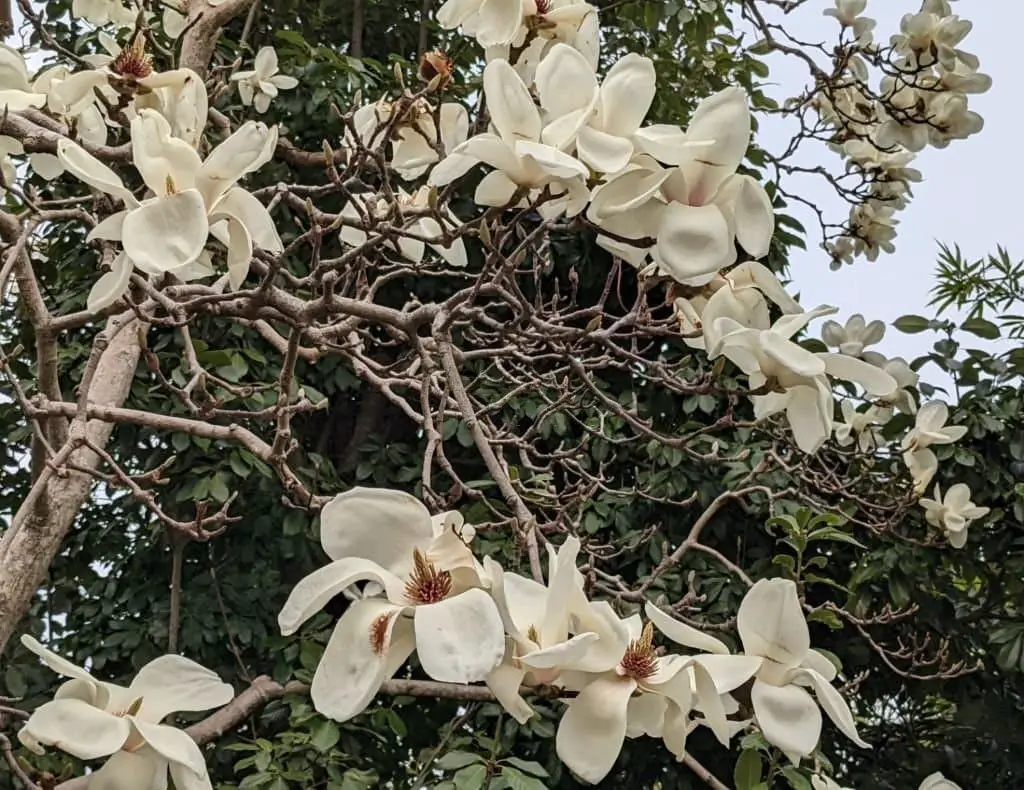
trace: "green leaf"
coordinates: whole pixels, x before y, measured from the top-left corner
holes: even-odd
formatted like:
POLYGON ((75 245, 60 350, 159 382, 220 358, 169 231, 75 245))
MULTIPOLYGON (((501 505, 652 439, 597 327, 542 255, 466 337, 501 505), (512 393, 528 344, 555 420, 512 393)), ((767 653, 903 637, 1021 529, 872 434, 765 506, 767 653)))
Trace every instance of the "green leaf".
POLYGON ((787 766, 782 769, 783 776, 785 776, 793 790, 813 790, 812 786, 807 778, 795 768, 792 766, 787 766))
POLYGON ((4 683, 6 691, 9 696, 19 698, 24 696, 27 690, 27 683, 21 670, 17 667, 12 665, 7 667, 4 673, 4 683))
POLYGON ((756 785, 761 782, 763 770, 761 756, 754 750, 746 750, 741 753, 734 769, 734 781, 736 790, 751 790, 756 785))
POLYGON ((487 777, 487 767, 482 764, 474 764, 460 770, 454 774, 453 779, 457 790, 479 790, 483 787, 487 777))
POLYGON ((504 759, 504 762, 515 767, 519 770, 533 776, 544 778, 550 776, 542 765, 536 762, 524 760, 516 757, 509 757, 504 759))
POLYGON ((825 609, 821 609, 810 613, 807 617, 808 622, 819 622, 824 624, 832 630, 841 630, 843 626, 842 622, 834 612, 825 609))
POLYGON ((333 748, 338 742, 340 738, 340 731, 336 723, 330 720, 324 720, 317 728, 314 732, 311 741, 311 745, 320 752, 326 752, 333 748))
POLYGON ((850 535, 835 528, 831 527, 825 527, 814 531, 809 534, 807 538, 808 542, 819 540, 827 540, 846 543, 862 549, 867 548, 850 535))
POLYGON ((900 317, 893 322, 893 326, 900 331, 909 334, 915 334, 929 329, 931 325, 931 321, 923 316, 909 314, 900 317))
POLYGON ((452 751, 445 754, 436 761, 435 765, 442 770, 451 771, 457 770, 473 764, 483 763, 483 758, 477 754, 461 751, 452 751))
POLYGON ((978 317, 966 319, 961 325, 960 329, 971 333, 981 338, 991 340, 998 339, 1001 335, 999 327, 995 324, 985 319, 978 317))
POLYGON ((510 790, 547 790, 547 786, 539 779, 533 776, 529 776, 513 768, 504 768, 500 777, 504 778, 510 790))

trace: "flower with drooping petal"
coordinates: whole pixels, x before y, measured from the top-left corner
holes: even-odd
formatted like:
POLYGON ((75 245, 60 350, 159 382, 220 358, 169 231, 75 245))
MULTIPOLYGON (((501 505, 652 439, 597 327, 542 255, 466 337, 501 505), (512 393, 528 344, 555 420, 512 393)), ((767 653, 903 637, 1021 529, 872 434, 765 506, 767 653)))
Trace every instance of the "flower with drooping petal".
POLYGON ((746 328, 730 317, 716 318, 713 333, 716 342, 708 348, 709 358, 724 355, 748 375, 750 386, 756 390, 771 383, 774 392, 752 396, 756 418, 761 419, 784 410, 797 444, 803 452, 814 453, 833 432, 834 402, 827 375, 861 384, 870 393, 891 392, 896 384, 892 377, 866 362, 839 354, 810 352, 790 339, 814 318, 836 312, 836 308, 820 307, 812 311, 780 317, 768 330, 746 328))
POLYGON ((89 310, 99 310, 115 301, 125 291, 132 266, 149 275, 193 273, 198 263, 203 277, 213 273, 204 257, 207 240, 211 233, 227 247, 228 280, 232 288, 238 288, 247 274, 255 245, 275 255, 284 249, 266 207, 236 182, 270 160, 277 142, 277 130, 249 120, 210 153, 204 162, 192 146, 171 135, 171 127, 161 114, 144 108, 131 123, 133 163, 154 196, 138 202, 116 173, 72 141, 60 140, 57 155, 70 173, 91 186, 124 201, 126 209, 104 219, 86 238, 119 241, 124 251, 113 272, 101 279, 89 297, 89 310))
POLYGON ((255 58, 253 70, 237 72, 231 76, 231 80, 238 82, 239 94, 244 106, 252 105, 258 113, 265 113, 269 108, 271 99, 277 96, 279 91, 293 89, 298 85, 298 79, 288 75, 278 74, 278 57, 275 49, 270 46, 265 46, 260 49, 255 58))
POLYGON ((456 511, 432 517, 422 503, 404 492, 381 489, 355 488, 332 499, 321 512, 321 543, 332 562, 299 581, 277 617, 282 633, 289 636, 336 595, 361 581, 378 585, 385 595, 359 599, 350 604, 336 625, 312 680, 311 697, 318 712, 340 722, 360 714, 371 702, 383 682, 393 676, 415 649, 424 671, 434 679, 458 684, 484 680, 505 656, 505 639, 501 615, 485 588, 490 580, 467 546, 474 532, 456 511))
POLYGON ((902 439, 903 458, 914 479, 914 491, 920 495, 926 489, 937 469, 937 458, 930 446, 950 444, 962 438, 967 432, 966 426, 946 425, 949 415, 948 407, 942 401, 932 401, 922 406, 917 413, 914 426, 902 439))
MULTIPOLYGON (((439 240, 432 241, 401 235, 394 240, 393 245, 402 256, 413 263, 419 264, 422 260, 427 245, 453 266, 464 268, 467 264, 467 256, 463 239, 457 238, 447 245, 440 243, 444 232, 437 220, 428 214, 430 186, 423 186, 412 195, 399 188, 395 196, 399 209, 412 215, 403 228, 412 234, 439 240)), ((370 196, 366 199, 356 194, 352 199, 361 201, 362 212, 350 201, 341 210, 342 217, 354 223, 362 224, 365 216, 373 220, 382 220, 391 216, 394 205, 381 197, 370 196)), ((346 224, 342 226, 339 234, 342 241, 350 246, 359 247, 366 243, 369 237, 366 231, 361 228, 346 224)), ((446 206, 438 209, 451 226, 459 226, 459 221, 446 206)))
POLYGON ((826 321, 822 327, 821 337, 827 346, 837 348, 841 354, 853 357, 861 357, 866 347, 878 343, 883 339, 885 332, 885 324, 881 321, 877 320, 866 322, 864 316, 860 313, 851 315, 844 326, 834 321, 826 321))
POLYGON ((559 43, 552 48, 537 68, 536 81, 541 106, 549 116, 541 137, 543 142, 567 152, 572 152, 594 171, 610 175, 618 173, 628 165, 634 153, 634 137, 644 134, 641 126, 653 101, 656 89, 656 74, 652 60, 632 52, 619 59, 611 68, 600 86, 591 66, 583 55, 567 44, 559 43))
POLYGON ((876 26, 876 21, 868 17, 861 17, 865 9, 867 0, 835 0, 836 8, 824 10, 823 15, 835 17, 842 26, 851 28, 855 39, 860 46, 865 46, 871 43, 872 37, 872 32, 876 26))
POLYGON ((936 772, 924 778, 918 790, 963 790, 960 786, 954 782, 948 779, 940 772, 936 772))
POLYGON ((52 670, 70 679, 57 690, 55 698, 36 709, 18 733, 19 740, 29 749, 42 755, 44 746, 52 746, 83 760, 110 757, 100 769, 90 774, 90 787, 112 790, 156 790, 166 788, 168 770, 178 790, 210 790, 212 786, 201 749, 185 731, 159 723, 172 712, 196 712, 223 706, 234 698, 232 687, 222 682, 215 673, 186 658, 176 655, 163 655, 142 667, 128 688, 94 679, 88 672, 42 646, 39 642, 27 635, 20 640, 52 670))
POLYGON ((957 483, 950 487, 943 498, 941 487, 937 483, 934 490, 934 499, 921 498, 918 503, 924 508, 926 521, 933 526, 943 530, 953 548, 963 548, 967 538, 967 530, 971 522, 986 515, 991 511, 988 507, 975 505, 971 500, 970 487, 963 483, 957 483))
POLYGON ((41 108, 46 102, 46 94, 35 91, 30 84, 26 65, 22 56, 16 49, 0 43, 0 111, 18 112, 31 108, 41 108))
POLYGON ((737 627, 745 655, 759 657, 761 662, 750 693, 755 719, 767 741, 780 749, 795 763, 814 752, 820 738, 822 719, 819 705, 829 716, 842 733, 859 746, 870 748, 858 735, 853 716, 847 703, 831 684, 837 674, 835 666, 824 656, 810 647, 809 631, 794 582, 787 579, 761 579, 747 592, 738 610, 737 627), (818 702, 806 689, 813 688, 818 702))
MULTIPOLYGON (((695 296, 674 299, 674 306, 679 319, 684 341, 690 347, 704 349, 709 345, 709 333, 713 333, 716 319, 728 316, 743 326, 751 328, 768 329, 771 325, 768 301, 772 302, 786 315, 799 313, 804 310, 785 290, 772 272, 766 266, 754 261, 747 261, 711 281, 695 296)), ((710 344, 714 346, 715 338, 710 338, 710 344)))
POLYGON ((882 369, 895 379, 898 388, 892 392, 878 398, 877 402, 881 405, 894 407, 907 414, 916 414, 917 406, 910 389, 916 387, 920 378, 918 373, 912 370, 906 360, 900 357, 888 358, 878 352, 866 351, 860 356, 863 360, 882 369))
POLYGON ((867 454, 886 444, 880 427, 891 417, 891 411, 872 405, 863 411, 858 411, 851 401, 845 400, 841 403, 843 420, 835 423, 834 429, 837 445, 848 446, 856 442, 859 451, 867 454))
POLYGON ((443 186, 462 176, 480 162, 496 168, 481 180, 474 195, 476 203, 483 206, 509 206, 516 194, 524 190, 528 194, 516 203, 526 207, 547 188, 553 198, 538 205, 537 210, 544 218, 551 219, 563 214, 571 217, 583 210, 590 196, 585 180, 589 172, 583 163, 554 147, 541 143, 542 123, 540 114, 525 84, 512 67, 504 60, 489 62, 484 71, 483 84, 487 105, 496 134, 491 132, 476 135, 457 147, 430 172, 429 184, 443 186))
MULTIPOLYGON (((654 624, 650 621, 645 627, 638 614, 621 621, 619 659, 613 670, 601 673, 576 673, 564 686, 580 692, 576 697, 565 701, 568 709, 560 721, 556 736, 556 750, 560 759, 583 781, 596 785, 612 770, 629 729, 648 729, 652 713, 660 711, 659 701, 644 700, 646 696, 665 697, 671 704, 670 709, 679 712, 680 725, 699 702, 709 726, 723 744, 728 743, 729 731, 719 692, 714 679, 703 663, 706 656, 657 655, 653 644, 654 624)), ((710 638, 691 628, 696 637, 697 646, 705 645, 710 638)), ((678 630, 676 634, 687 639, 692 638, 678 630)), ((739 677, 737 686, 748 678, 739 677)))
POLYGON ((604 610, 590 604, 583 593, 583 576, 575 567, 581 541, 570 536, 557 552, 549 545, 549 577, 547 586, 513 572, 505 572, 489 557, 484 557, 484 567, 492 582, 491 593, 498 607, 508 636, 505 660, 487 677, 487 684, 499 702, 521 724, 535 713, 519 693, 520 686, 554 685, 563 671, 600 672, 612 669, 619 662, 621 646, 616 625, 612 618, 602 616, 604 610), (570 634, 574 624, 576 633, 570 634))

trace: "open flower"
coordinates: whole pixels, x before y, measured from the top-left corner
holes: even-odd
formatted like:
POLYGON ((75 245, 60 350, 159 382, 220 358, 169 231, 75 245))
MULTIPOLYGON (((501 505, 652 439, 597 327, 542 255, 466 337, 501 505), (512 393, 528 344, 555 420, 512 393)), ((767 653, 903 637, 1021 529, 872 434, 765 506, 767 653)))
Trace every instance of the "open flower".
POLYGON ((653 61, 632 52, 621 58, 611 67, 600 87, 592 67, 583 55, 567 44, 559 43, 552 48, 537 68, 536 81, 542 108, 549 114, 549 120, 542 133, 543 142, 568 152, 574 150, 577 157, 594 171, 610 175, 617 173, 628 165, 634 153, 634 137, 642 133, 641 126, 653 101, 656 88, 656 76, 653 61))
POLYGON ((43 746, 53 746, 85 761, 110 756, 104 766, 90 775, 90 787, 112 790, 154 790, 167 787, 167 770, 178 790, 210 790, 212 786, 200 748, 185 731, 159 723, 172 712, 197 712, 227 704, 234 696, 231 686, 222 682, 215 673, 186 658, 176 655, 163 655, 142 667, 128 688, 96 680, 88 672, 42 646, 39 642, 26 634, 21 642, 56 673, 69 678, 57 691, 53 700, 37 707, 18 734, 19 740, 32 751, 43 754, 43 746))
POLYGON ((612 669, 619 662, 622 633, 616 618, 603 616, 604 609, 588 603, 583 592, 583 578, 575 565, 581 543, 574 537, 569 537, 557 552, 549 545, 549 578, 547 586, 515 573, 505 572, 488 557, 484 557, 484 567, 492 582, 491 592, 500 612, 508 638, 505 660, 487 678, 488 686, 505 709, 522 724, 535 713, 518 692, 522 685, 543 685, 556 683, 562 671, 600 672, 612 669), (574 625, 577 634, 569 634, 574 625))
POLYGON ((288 75, 278 74, 278 57, 275 49, 270 46, 265 46, 260 49, 255 58, 253 70, 237 72, 231 76, 231 80, 238 82, 239 94, 244 106, 252 105, 258 113, 264 113, 268 110, 271 100, 277 96, 279 91, 293 89, 298 85, 298 79, 288 75))
POLYGON ((950 487, 943 498, 941 487, 937 483, 934 490, 935 499, 921 498, 918 503, 924 508, 927 523, 943 530, 953 548, 963 548, 967 538, 967 529, 972 521, 987 515, 991 510, 987 507, 975 505, 971 500, 970 487, 963 483, 957 483, 950 487))
POLYGON ((963 790, 958 784, 948 779, 940 772, 936 772, 924 778, 918 790, 963 790))
POLYGON ((811 311, 782 317, 768 330, 746 328, 730 317, 716 318, 714 330, 715 343, 707 349, 711 359, 723 354, 748 375, 750 386, 755 390, 770 385, 773 391, 752 397, 756 418, 762 419, 784 410, 797 444, 803 452, 814 453, 833 432, 834 401, 827 375, 861 384, 870 393, 892 392, 897 385, 890 375, 866 362, 839 354, 810 352, 790 339, 815 317, 834 313, 836 308, 820 307, 811 311))
POLYGON ((853 790, 850 788, 843 788, 834 779, 822 774, 814 774, 811 778, 811 785, 814 790, 853 790))
POLYGON ((919 495, 924 492, 937 470, 938 464, 937 458, 930 446, 950 444, 962 438, 968 430, 965 426, 945 426, 949 416, 948 406, 940 401, 932 401, 922 406, 916 415, 915 425, 905 436, 902 441, 903 459, 914 480, 914 490, 919 495))
POLYGON ((885 324, 881 321, 877 320, 866 322, 864 316, 858 313, 851 316, 843 326, 834 321, 826 321, 822 327, 821 337, 827 346, 837 348, 841 354, 853 357, 861 357, 866 347, 878 343, 883 339, 885 332, 885 324))
MULTIPOLYGON (((554 198, 538 206, 539 213, 546 218, 553 218, 563 213, 573 217, 584 208, 590 196, 584 180, 589 172, 583 163, 554 147, 541 143, 542 124, 539 112, 521 78, 506 61, 496 60, 485 66, 483 81, 484 91, 493 126, 498 134, 486 133, 472 137, 457 147, 430 172, 429 183, 441 187, 462 176, 478 163, 485 163, 496 169, 481 179, 475 194, 475 203, 485 206, 507 206, 518 192, 525 191, 534 200, 545 187, 554 198)), ((522 198, 518 205, 529 205, 529 200, 522 198)))
MULTIPOLYGON (((730 734, 719 690, 704 660, 720 656, 657 655, 653 644, 655 620, 644 625, 638 614, 623 620, 618 662, 613 669, 602 673, 578 673, 565 687, 579 690, 578 696, 566 701, 568 709, 560 721, 556 736, 556 749, 559 757, 580 779, 593 784, 599 782, 610 772, 622 748, 627 733, 662 732, 670 749, 673 736, 685 742, 689 713, 699 706, 705 715, 705 720, 722 744, 727 743, 730 734)), ((675 623, 676 628, 669 626, 673 639, 696 649, 722 643, 680 623, 675 623)), ((734 688, 747 680, 757 665, 751 663, 751 671, 744 677, 741 672, 733 674, 734 688)), ((659 611, 654 610, 659 622, 672 620, 659 611)))
POLYGON ((795 763, 813 752, 819 742, 822 720, 819 705, 846 736, 859 746, 870 748, 858 735, 852 714, 845 700, 830 684, 837 672, 833 664, 820 653, 810 648, 809 632, 794 582, 786 579, 761 579, 747 592, 738 610, 737 627, 745 655, 758 657, 762 660, 750 691, 755 718, 766 740, 780 749, 795 763), (806 688, 812 688, 817 698, 816 702, 806 688))
POLYGON ((247 122, 202 160, 192 146, 172 135, 169 123, 157 111, 143 109, 131 123, 133 161, 145 184, 155 195, 139 202, 114 172, 75 143, 62 139, 58 144, 58 156, 69 172, 96 189, 123 200, 127 208, 105 219, 93 229, 88 238, 120 241, 125 254, 114 279, 104 283, 104 290, 91 292, 89 308, 96 311, 118 299, 129 281, 124 271, 129 264, 147 274, 180 273, 201 262, 205 246, 211 232, 227 247, 228 278, 233 289, 240 286, 248 271, 254 245, 274 254, 284 249, 265 206, 235 182, 268 162, 276 146, 277 130, 252 121, 247 122))
POLYGON ((463 683, 484 680, 505 656, 505 641, 502 620, 495 603, 484 588, 489 580, 467 545, 474 532, 455 511, 432 518, 422 503, 404 492, 357 487, 332 499, 321 512, 321 543, 332 562, 299 581, 277 617, 283 634, 290 635, 334 597, 356 583, 369 582, 380 587, 384 597, 365 597, 351 603, 335 627, 313 679, 310 694, 317 711, 340 722, 353 718, 368 706, 384 681, 393 676, 415 649, 426 674, 444 682, 463 683))
POLYGON ((353 114, 353 125, 361 143, 368 147, 376 147, 383 139, 382 129, 387 128, 392 149, 389 163, 404 180, 412 180, 418 178, 440 159, 439 150, 446 156, 467 139, 469 127, 469 116, 464 107, 456 102, 445 102, 435 109, 426 99, 422 98, 410 104, 401 106, 401 117, 391 117, 400 110, 400 105, 384 100, 363 106, 353 114))
POLYGON ((867 0, 835 0, 835 8, 824 10, 823 15, 834 17, 843 26, 851 29, 858 44, 864 46, 870 44, 872 39, 872 32, 876 26, 876 21, 870 17, 861 17, 866 7, 867 0))
POLYGON ((842 421, 837 421, 834 426, 836 442, 841 446, 847 446, 856 443, 860 452, 868 454, 886 443, 880 427, 891 417, 891 409, 883 409, 873 404, 863 411, 858 411, 853 403, 847 400, 841 402, 842 421))
POLYGON ((93 25, 100 27, 111 24, 121 27, 132 27, 135 23, 137 10, 121 0, 73 0, 71 12, 72 16, 83 19, 93 25))
POLYGON ((18 112, 31 108, 40 108, 46 103, 46 95, 35 91, 30 84, 26 66, 22 55, 16 50, 4 44, 0 44, 0 111, 4 108, 9 112, 18 112))
MULTIPOLYGON (((439 240, 435 242, 400 235, 394 242, 395 249, 405 258, 415 264, 420 264, 427 244, 452 266, 463 268, 467 265, 467 256, 463 239, 457 238, 447 245, 441 243, 443 232, 442 227, 434 217, 428 215, 430 186, 423 186, 411 195, 399 188, 396 196, 399 209, 403 212, 408 211, 411 215, 403 228, 412 234, 439 240)), ((363 205, 363 213, 350 201, 341 210, 342 217, 352 222, 363 224, 364 216, 377 220, 384 219, 391 215, 395 204, 383 198, 354 196, 363 205)), ((367 242, 368 234, 362 228, 344 224, 339 233, 342 242, 357 248, 367 242)), ((460 223, 448 207, 440 207, 439 211, 454 227, 460 223)))

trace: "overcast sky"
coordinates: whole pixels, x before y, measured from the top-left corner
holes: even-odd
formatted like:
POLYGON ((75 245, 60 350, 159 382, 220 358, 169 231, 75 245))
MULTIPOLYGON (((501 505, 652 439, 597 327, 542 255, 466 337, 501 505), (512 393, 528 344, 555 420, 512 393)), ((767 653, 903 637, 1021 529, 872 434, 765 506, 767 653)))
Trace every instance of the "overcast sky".
MULTIPOLYGON (((794 285, 805 308, 828 303, 840 308, 840 317, 857 312, 889 322, 905 313, 934 314, 926 307, 938 250, 937 243, 958 244, 968 258, 982 257, 1002 243, 1014 259, 1024 255, 1024 210, 1016 195, 1016 185, 1024 182, 1024 159, 1020 154, 1020 82, 1013 62, 1017 45, 1011 32, 1024 28, 1024 3, 1019 0, 957 0, 954 11, 974 23, 974 29, 960 47, 981 58, 981 70, 994 78, 991 91, 970 98, 970 108, 984 116, 985 129, 968 140, 954 142, 946 150, 925 149, 914 164, 924 175, 923 183, 914 185, 914 201, 900 214, 895 254, 882 256, 873 264, 861 259, 837 272, 830 271, 826 254, 812 245, 807 253, 796 252, 793 262, 794 285)), ((829 0, 812 0, 790 17, 795 37, 814 42, 835 40, 838 23, 820 13, 835 4, 829 0)), ((878 20, 876 40, 885 41, 897 31, 902 14, 919 9, 921 0, 868 0, 866 14, 878 20)), ((773 97, 793 95, 807 79, 806 66, 794 58, 773 57, 771 78, 779 83, 773 97)), ((930 334, 907 336, 890 329, 879 349, 890 355, 918 356, 934 342, 930 334)), ((832 221, 846 213, 823 182, 807 180, 802 195, 835 208, 832 221)), ((839 159, 823 148, 818 156, 821 163, 834 168, 839 159)), ((812 230, 813 214, 795 208, 793 212, 812 230)), ((766 135, 761 144, 772 149, 772 137, 766 135)))

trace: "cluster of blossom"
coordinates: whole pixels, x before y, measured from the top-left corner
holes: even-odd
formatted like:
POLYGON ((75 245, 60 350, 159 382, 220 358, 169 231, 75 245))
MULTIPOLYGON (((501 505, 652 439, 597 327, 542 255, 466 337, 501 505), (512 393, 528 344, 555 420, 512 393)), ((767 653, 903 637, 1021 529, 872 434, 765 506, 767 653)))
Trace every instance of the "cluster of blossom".
POLYGON ((823 12, 835 18, 850 35, 841 51, 843 70, 839 83, 826 94, 817 95, 813 103, 822 120, 836 132, 829 146, 847 160, 847 167, 864 175, 870 184, 868 195, 851 209, 847 234, 827 244, 835 269, 861 255, 874 262, 881 252, 893 252, 897 221, 894 214, 905 207, 912 194, 910 185, 922 180, 921 172, 909 166, 916 154, 929 145, 940 148, 979 132, 984 124, 980 115, 968 109, 968 95, 982 93, 991 87, 991 77, 978 72, 978 58, 958 48, 971 29, 971 23, 953 14, 949 0, 923 0, 920 12, 902 17, 900 34, 893 35, 887 48, 872 41, 876 21, 863 15, 867 0, 835 0, 836 7, 823 12), (868 62, 885 65, 877 94, 868 90, 868 62))

